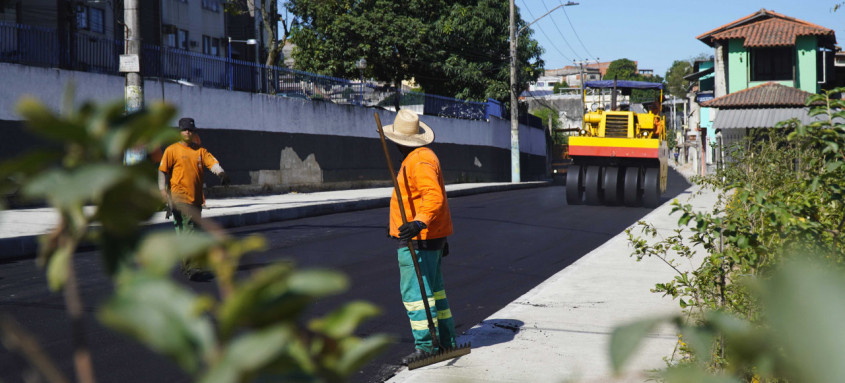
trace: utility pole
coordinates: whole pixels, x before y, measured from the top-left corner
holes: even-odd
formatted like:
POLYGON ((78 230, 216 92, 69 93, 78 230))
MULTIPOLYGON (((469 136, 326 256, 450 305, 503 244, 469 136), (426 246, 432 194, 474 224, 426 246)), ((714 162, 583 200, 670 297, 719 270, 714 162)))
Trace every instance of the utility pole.
MULTIPOLYGON (((125 38, 125 54, 120 57, 120 72, 126 72, 125 85, 125 109, 127 113, 131 113, 141 110, 144 106, 143 80, 140 72, 141 40, 139 16, 139 8, 140 0, 124 0, 125 38)), ((140 162, 146 157, 146 150, 142 147, 127 150, 124 156, 124 164, 131 165, 140 162)))
POLYGON ((516 17, 514 0, 509 0, 509 13, 510 67, 511 124, 511 154, 512 182, 516 183, 520 182, 520 161, 518 114, 517 74, 518 70, 517 61, 517 47, 519 34, 531 25, 561 7, 579 4, 568 0, 567 4, 561 4, 553 8, 541 16, 527 24, 518 30, 516 28, 516 17))
POLYGON ((584 115, 586 112, 586 102, 584 92, 585 87, 584 68, 584 64, 590 64, 586 61, 577 61, 573 60, 573 64, 578 65, 579 67, 579 74, 580 82, 582 107, 581 110, 581 121, 582 129, 584 126, 584 115))
POLYGON ((590 62, 588 60, 584 60, 580 61, 573 60, 573 64, 578 66, 579 68, 579 74, 581 83, 581 87, 583 90, 584 86, 585 78, 584 65, 589 65, 590 62))
POLYGON ((259 92, 263 90, 262 71, 260 65, 260 56, 261 48, 264 43, 262 24, 263 18, 263 4, 261 0, 253 0, 254 16, 254 28, 255 38, 258 42, 255 46, 255 59, 257 76, 256 77, 256 85, 259 92))
POLYGON ((510 51, 510 96, 511 129, 511 158, 512 182, 516 183, 520 182, 520 163, 518 115, 517 87, 517 38, 514 0, 509 0, 509 17, 510 22, 509 29, 510 51))
POLYGON ((677 123, 676 106, 675 100, 676 100, 675 96, 673 94, 672 101, 672 126, 673 130, 678 128, 677 127, 677 123))

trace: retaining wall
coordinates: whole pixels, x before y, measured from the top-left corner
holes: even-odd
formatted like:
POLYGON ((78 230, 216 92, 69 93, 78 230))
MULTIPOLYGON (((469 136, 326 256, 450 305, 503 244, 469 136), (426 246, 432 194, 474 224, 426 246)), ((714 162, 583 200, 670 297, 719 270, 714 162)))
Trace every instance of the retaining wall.
MULTIPOLYGON (((268 190, 306 188, 320 189, 363 186, 389 180, 372 114, 378 111, 384 124, 392 123, 395 112, 378 109, 199 87, 147 78, 144 91, 147 104, 161 100, 175 104, 179 109, 179 117, 194 117, 204 146, 215 155, 236 185, 268 190)), ((0 160, 10 158, 34 147, 43 146, 44 142, 25 131, 14 106, 23 95, 34 96, 57 110, 67 84, 75 84, 77 105, 86 100, 105 102, 123 98, 124 77, 0 63, 0 160)), ((433 128, 436 138, 432 148, 439 155, 447 183, 497 181, 509 181, 511 177, 510 160, 510 121, 493 118, 489 121, 480 121, 421 116, 421 120, 433 128)), ((521 180, 546 179, 546 141, 544 131, 520 124, 521 180)), ((217 183, 216 176, 205 177, 210 187, 217 183)), ((399 153, 391 145, 392 154, 398 166, 399 153)))

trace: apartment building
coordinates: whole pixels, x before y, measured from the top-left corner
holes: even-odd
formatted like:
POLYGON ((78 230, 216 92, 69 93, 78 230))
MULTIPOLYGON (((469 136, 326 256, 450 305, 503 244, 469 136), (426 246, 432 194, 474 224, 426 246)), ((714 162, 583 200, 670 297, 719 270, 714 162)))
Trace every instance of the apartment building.
POLYGON ((184 50, 216 56, 225 56, 228 43, 225 27, 223 5, 221 0, 160 0, 161 12, 161 25, 162 45, 166 47, 184 50))

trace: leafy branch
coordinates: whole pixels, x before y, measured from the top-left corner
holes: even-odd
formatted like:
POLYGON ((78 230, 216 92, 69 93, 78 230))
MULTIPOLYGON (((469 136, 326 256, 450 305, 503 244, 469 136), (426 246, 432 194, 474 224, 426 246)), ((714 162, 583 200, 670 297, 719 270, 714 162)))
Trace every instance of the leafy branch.
MULTIPOLYGON (((350 302, 323 316, 304 321, 302 317, 315 300, 344 291, 349 283, 342 274, 328 270, 298 270, 289 262, 277 262, 246 276, 238 272, 239 260, 247 253, 264 249, 267 242, 261 237, 232 238, 210 219, 198 221, 204 232, 183 235, 170 231, 145 233, 142 224, 161 208, 154 164, 147 162, 126 166, 121 163, 125 149, 143 147, 150 150, 175 141, 179 133, 169 127, 176 110, 167 104, 155 104, 139 112, 124 114, 123 103, 100 105, 85 103, 77 110, 67 100, 64 114, 57 114, 36 100, 26 99, 19 103, 19 111, 33 131, 58 143, 61 150, 33 153, 0 166, 0 190, 19 188, 24 197, 46 201, 59 212, 59 224, 41 239, 37 263, 45 269, 50 289, 63 291, 72 326, 73 358, 78 382, 95 382, 94 371, 82 321, 82 300, 74 264, 75 249, 83 242, 97 244, 106 273, 114 280, 115 291, 97 310, 96 316, 105 326, 125 334, 173 361, 184 371, 200 382, 240 382, 257 380, 342 381, 392 342, 385 334, 359 338, 354 332, 360 323, 379 314, 379 309, 367 302, 350 302), (172 279, 173 269, 186 258, 191 258, 215 271, 218 296, 200 294, 172 279)), ((6 346, 19 351, 51 382, 66 382, 25 332, 11 321, 0 317, 0 330, 6 346)))
MULTIPOLYGON (((634 235, 632 227, 627 232, 636 257, 658 257, 678 274, 672 281, 657 284, 653 291, 678 299, 689 318, 675 317, 668 320, 677 326, 688 347, 682 347, 683 361, 664 372, 666 381, 687 381, 694 377, 707 381, 779 381, 786 379, 824 382, 819 378, 838 368, 819 366, 823 371, 806 369, 816 362, 805 358, 782 359, 795 339, 786 339, 775 332, 781 321, 794 320, 788 315, 809 310, 838 310, 845 305, 840 297, 832 297, 826 292, 814 291, 811 296, 783 294, 784 284, 790 284, 803 294, 805 284, 810 287, 815 281, 795 282, 825 267, 830 274, 822 277, 831 283, 842 284, 845 247, 842 240, 845 215, 842 203, 845 174, 845 101, 833 96, 845 90, 840 88, 809 97, 810 116, 819 119, 804 126, 796 120, 782 121, 775 129, 754 131, 747 139, 723 149, 728 153, 727 165, 712 176, 695 178, 695 183, 718 190, 718 202, 709 213, 694 212, 691 206, 674 203, 673 213, 680 213, 677 230, 668 238, 657 238, 657 228, 640 221, 640 236, 634 235), (700 265, 690 272, 680 270, 671 257, 693 258, 696 247, 706 253, 700 265), (804 301, 821 306, 807 306, 804 301)), ((632 349, 630 341, 666 318, 653 318, 618 330, 629 338, 619 350, 620 363, 632 349)), ((799 337, 818 338, 817 328, 779 327, 781 331, 794 333, 800 328, 799 337)))

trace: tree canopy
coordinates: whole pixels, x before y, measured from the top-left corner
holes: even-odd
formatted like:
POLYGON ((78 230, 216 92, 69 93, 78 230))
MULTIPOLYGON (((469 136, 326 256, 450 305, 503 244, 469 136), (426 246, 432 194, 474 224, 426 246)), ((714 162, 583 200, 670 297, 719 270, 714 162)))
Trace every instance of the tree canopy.
POLYGON ((279 6, 278 1, 272 1, 268 0, 263 2, 260 7, 256 9, 255 1, 250 0, 225 0, 223 3, 225 11, 230 14, 235 15, 246 13, 253 15, 257 14, 264 22, 262 23, 264 30, 264 40, 266 52, 265 65, 270 66, 276 65, 276 62, 290 34, 290 27, 287 19, 283 18, 279 13, 279 6), (269 36, 275 36, 278 38, 269 38, 269 36), (281 24, 281 30, 279 30, 279 24, 281 24))
POLYGON ((605 79, 611 80, 615 78, 619 80, 640 80, 641 75, 638 74, 637 64, 633 61, 625 58, 612 61, 608 66, 606 73, 604 76, 605 79))
MULTIPOLYGON (((358 77, 359 72, 354 63, 361 58, 367 59, 367 66, 362 73, 367 77, 394 84, 413 78, 425 92, 467 99, 482 100, 489 98, 505 101, 509 94, 508 6, 506 2, 491 0, 411 0, 404 2, 380 0, 291 0, 286 6, 300 21, 292 31, 291 40, 297 47, 293 53, 298 69, 341 77, 358 77)), ((531 30, 527 29, 519 36, 518 55, 520 88, 537 78, 544 65, 540 57, 543 49, 531 37, 531 30)), ((518 28, 526 24, 520 17, 517 24, 518 28)))
MULTIPOLYGON (((625 80, 642 81, 664 83, 664 79, 658 75, 653 75, 647 76, 639 73, 635 62, 626 58, 622 58, 613 61, 608 65, 608 69, 603 77, 606 80, 612 80, 615 78, 618 80, 625 80)), ((632 102, 648 102, 659 98, 659 92, 652 90, 633 89, 631 93, 631 98, 632 102)))
POLYGON ((553 93, 558 94, 561 90, 569 87, 569 86, 566 81, 561 81, 563 82, 555 83, 553 86, 553 93))
POLYGON ((691 81, 683 79, 685 78, 683 77, 692 73, 693 68, 690 62, 686 60, 675 60, 666 73, 666 79, 668 86, 668 90, 670 94, 680 97, 684 97, 691 83, 691 81))

